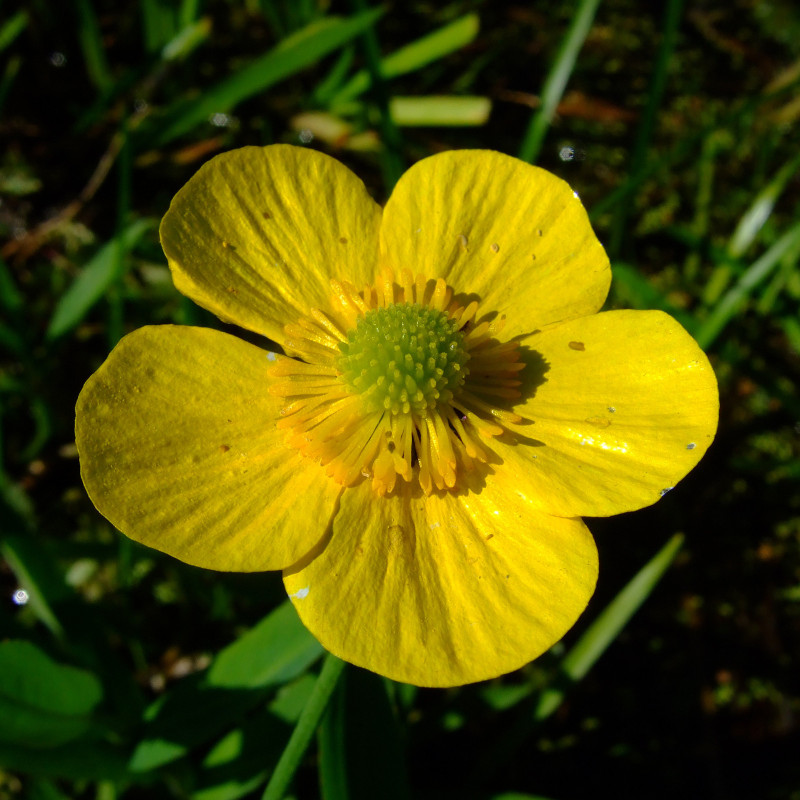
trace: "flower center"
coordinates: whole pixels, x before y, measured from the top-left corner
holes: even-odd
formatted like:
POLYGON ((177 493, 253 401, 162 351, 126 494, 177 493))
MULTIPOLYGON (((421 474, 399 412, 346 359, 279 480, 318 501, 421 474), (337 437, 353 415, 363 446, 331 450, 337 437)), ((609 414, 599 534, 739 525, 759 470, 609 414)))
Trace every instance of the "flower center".
POLYGON ((359 291, 347 282, 331 281, 332 296, 329 310, 311 309, 307 317, 285 326, 287 358, 280 357, 270 371, 270 393, 285 398, 278 427, 289 431, 288 443, 321 464, 331 478, 346 487, 368 477, 377 495, 392 493, 398 479, 417 481, 425 494, 456 488, 458 476, 490 460, 490 441, 522 418, 506 406, 520 397, 518 373, 524 368, 515 341, 500 342, 494 337, 503 329, 504 319, 480 320, 477 301, 460 305, 443 279, 429 280, 404 269, 397 281, 389 271, 382 274, 376 284, 359 291))
POLYGON ((462 387, 469 370, 464 369, 469 356, 465 347, 463 334, 457 329, 456 322, 440 311, 413 303, 396 303, 384 308, 373 309, 357 320, 356 326, 339 346, 342 354, 336 363, 345 383, 354 392, 362 395, 365 408, 372 411, 388 411, 395 415, 412 413, 424 416, 440 404, 449 403, 462 387))

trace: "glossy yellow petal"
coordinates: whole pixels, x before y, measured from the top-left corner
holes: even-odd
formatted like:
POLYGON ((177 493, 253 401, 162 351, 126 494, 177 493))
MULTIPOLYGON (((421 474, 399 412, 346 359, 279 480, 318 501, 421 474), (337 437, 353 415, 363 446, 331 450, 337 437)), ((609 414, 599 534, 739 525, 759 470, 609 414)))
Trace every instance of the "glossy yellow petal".
POLYGON ((553 323, 595 313, 602 305, 608 292, 610 273, 608 258, 594 234, 580 200, 566 183, 546 171, 493 151, 452 151, 429 157, 415 164, 399 181, 385 209, 381 232, 381 261, 390 268, 424 272, 428 277, 443 277, 458 292, 476 294, 484 311, 494 310, 507 316, 506 335, 513 337, 553 323))
POLYGON ((329 535, 303 561, 283 573, 286 587, 303 622, 328 650, 346 660, 399 681, 425 686, 452 686, 486 679, 520 668, 559 640, 581 614, 593 592, 598 571, 595 543, 582 521, 544 515, 518 494, 513 481, 497 473, 464 493, 426 496, 402 483, 399 494, 377 500, 367 482, 345 492, 329 535))
POLYGON ((160 227, 161 240, 178 290, 223 319, 265 335, 276 341, 283 341, 283 326, 311 308, 328 305, 330 278, 346 279, 359 286, 374 278, 381 211, 356 176, 335 159, 315 151, 286 145, 247 147, 219 155, 204 165, 176 195, 160 227))
POLYGON ((144 327, 124 338, 83 388, 76 408, 76 439, 80 457, 82 479, 93 503, 116 527, 131 538, 194 565, 224 571, 255 571, 281 568, 296 561, 320 539, 333 512, 339 491, 322 470, 283 444, 283 432, 275 428, 281 401, 266 392, 270 380, 267 371, 276 356, 228 335, 212 330, 187 327, 144 327))
POLYGON ((523 359, 529 364, 522 373, 526 401, 514 407, 529 423, 510 427, 518 434, 494 440, 495 451, 505 462, 496 468, 545 511, 566 516, 607 516, 647 506, 657 501, 696 465, 714 438, 718 417, 718 395, 716 379, 706 356, 676 320, 659 311, 611 311, 560 325, 522 340, 523 359))

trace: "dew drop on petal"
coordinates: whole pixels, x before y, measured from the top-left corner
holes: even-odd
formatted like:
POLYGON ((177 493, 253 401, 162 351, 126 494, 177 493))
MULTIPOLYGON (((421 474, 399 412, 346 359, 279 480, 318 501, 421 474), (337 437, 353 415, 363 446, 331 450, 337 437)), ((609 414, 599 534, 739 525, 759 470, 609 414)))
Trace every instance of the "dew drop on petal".
POLYGON ((687 450, 691 450, 695 449, 696 445, 694 442, 687 444, 686 447, 687 450))

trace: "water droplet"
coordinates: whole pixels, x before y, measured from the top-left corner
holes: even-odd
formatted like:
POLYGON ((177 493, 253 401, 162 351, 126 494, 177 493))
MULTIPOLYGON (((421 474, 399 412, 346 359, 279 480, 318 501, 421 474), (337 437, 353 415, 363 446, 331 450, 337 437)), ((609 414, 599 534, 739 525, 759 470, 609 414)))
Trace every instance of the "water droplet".
POLYGON ((29 599, 29 596, 26 590, 20 588, 15 591, 12 595, 12 600, 17 606, 26 605, 29 599))
POLYGON ((591 417, 584 420, 588 423, 596 427, 601 428, 606 428, 610 426, 611 420, 605 417, 591 417))
POLYGON ((673 490, 674 487, 667 487, 663 489, 662 489, 659 496, 663 497, 668 493, 673 490))
POLYGON ((616 412, 616 408, 611 406, 610 405, 607 409, 610 413, 614 413, 616 412))
POLYGON ((695 443, 690 443, 686 445, 686 449, 688 450, 692 450, 695 449, 696 445, 695 443))
POLYGON ((562 161, 566 162, 574 160, 575 156, 575 149, 571 146, 565 146, 560 149, 559 153, 559 157, 562 161))
POLYGON ((347 238, 345 237, 340 237, 339 240, 340 243, 345 244, 348 242, 347 238))
POLYGON ((462 250, 468 250, 468 240, 465 234, 460 234, 458 238, 459 238, 459 244, 462 250))
POLYGON ((576 351, 585 351, 585 345, 583 342, 575 341, 571 341, 567 344, 569 348, 576 351))
POLYGON ((306 128, 301 130, 298 135, 299 141, 303 144, 308 144, 314 139, 314 135, 311 130, 306 128))
POLYGON ((495 243, 491 244, 490 248, 494 253, 498 253, 499 251, 499 244, 495 243))
POLYGON ((218 112, 213 114, 209 117, 209 121, 213 126, 218 127, 229 127, 231 124, 231 117, 227 114, 218 112))
POLYGON ((55 51, 50 55, 49 60, 52 66, 59 68, 66 66, 67 61, 66 57, 64 53, 57 51, 55 51))
POLYGON ((273 352, 267 352, 266 355, 267 360, 271 362, 276 362, 277 360, 277 354, 273 352))

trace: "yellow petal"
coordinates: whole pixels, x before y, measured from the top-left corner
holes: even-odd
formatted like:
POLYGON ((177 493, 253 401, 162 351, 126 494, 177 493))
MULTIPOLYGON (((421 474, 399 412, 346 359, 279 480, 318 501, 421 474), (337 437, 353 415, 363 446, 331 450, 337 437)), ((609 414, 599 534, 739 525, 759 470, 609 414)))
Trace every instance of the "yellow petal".
POLYGON ((647 506, 657 501, 696 465, 714 438, 718 417, 718 395, 716 379, 706 356, 676 320, 659 311, 611 311, 564 324, 524 339, 521 350, 528 365, 521 375, 527 385, 521 387, 529 399, 513 408, 529 422, 512 427, 518 436, 506 435, 492 444, 504 463, 496 469, 512 473, 521 491, 548 512, 566 516, 607 516, 647 506))
POLYGON ((281 568, 296 561, 320 539, 333 512, 339 491, 319 467, 283 445, 283 434, 276 429, 280 400, 268 394, 268 369, 276 356, 228 335, 212 330, 187 327, 158 326, 142 328, 124 338, 82 389, 76 408, 76 437, 84 484, 96 508, 128 537, 194 565, 224 571, 255 571, 281 568))
POLYGON ((247 147, 219 155, 204 165, 176 195, 160 227, 161 240, 177 289, 220 318, 265 335, 278 342, 283 341, 282 327, 314 307, 326 307, 330 293, 329 279, 344 278, 360 286, 374 278, 381 208, 369 197, 362 182, 337 160, 315 151, 286 145, 263 147, 247 147))
POLYGON ((593 539, 581 520, 552 517, 538 511, 516 492, 514 481, 497 473, 461 494, 446 493, 426 497, 403 482, 397 495, 376 500, 368 483, 345 491, 330 533, 302 562, 284 571, 284 583, 303 622, 329 651, 348 661, 397 680, 423 686, 453 686, 494 677, 521 667, 558 641, 582 613, 594 589, 597 573, 597 554, 593 539))
POLYGON ((581 202, 566 183, 546 171, 500 153, 478 150, 445 152, 419 161, 400 179, 386 207, 381 232, 381 257, 384 264, 397 271, 403 268, 423 272, 430 277, 443 277, 458 292, 477 294, 483 310, 507 314, 506 333, 510 338, 550 324, 594 313, 603 305, 611 279, 608 258, 593 232, 581 202))

